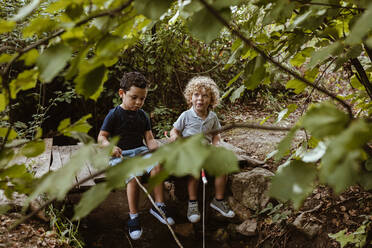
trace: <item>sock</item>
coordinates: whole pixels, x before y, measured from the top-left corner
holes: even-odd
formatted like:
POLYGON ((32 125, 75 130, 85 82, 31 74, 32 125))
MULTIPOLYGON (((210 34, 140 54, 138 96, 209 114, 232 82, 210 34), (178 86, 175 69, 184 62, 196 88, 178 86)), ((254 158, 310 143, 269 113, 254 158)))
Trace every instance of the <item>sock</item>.
POLYGON ((139 216, 139 214, 137 213, 133 214, 129 213, 130 218, 133 219, 139 216))
POLYGON ((165 203, 163 202, 155 202, 156 206, 160 207, 161 206, 165 206, 165 203))

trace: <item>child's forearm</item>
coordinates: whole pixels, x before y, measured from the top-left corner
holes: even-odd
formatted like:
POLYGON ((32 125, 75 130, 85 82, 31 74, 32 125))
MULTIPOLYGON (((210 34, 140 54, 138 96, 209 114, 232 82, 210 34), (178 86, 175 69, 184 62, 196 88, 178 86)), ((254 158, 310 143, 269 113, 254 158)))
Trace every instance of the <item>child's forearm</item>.
POLYGON ((170 141, 172 142, 176 140, 177 138, 181 136, 179 131, 177 129, 173 128, 170 133, 170 141))
POLYGON ((221 138, 219 134, 215 135, 212 137, 212 144, 215 146, 219 145, 221 138))

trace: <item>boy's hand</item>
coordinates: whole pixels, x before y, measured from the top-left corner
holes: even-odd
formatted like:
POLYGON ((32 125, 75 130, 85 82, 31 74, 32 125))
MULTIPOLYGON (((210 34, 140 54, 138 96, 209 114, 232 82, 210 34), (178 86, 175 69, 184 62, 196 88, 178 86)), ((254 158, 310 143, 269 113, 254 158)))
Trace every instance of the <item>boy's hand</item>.
POLYGON ((121 157, 122 153, 122 150, 117 146, 115 146, 112 151, 112 154, 110 154, 114 157, 121 157))

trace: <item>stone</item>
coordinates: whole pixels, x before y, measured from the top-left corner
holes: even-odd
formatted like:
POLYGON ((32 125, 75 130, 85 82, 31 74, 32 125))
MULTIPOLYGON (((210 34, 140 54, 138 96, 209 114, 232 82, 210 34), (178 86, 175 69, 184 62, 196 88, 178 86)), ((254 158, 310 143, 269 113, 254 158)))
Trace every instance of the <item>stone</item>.
POLYGON ((255 219, 250 219, 246 220, 242 223, 240 225, 236 226, 236 231, 241 234, 247 236, 255 236, 257 233, 257 220, 255 219))
POLYGON ((235 213, 238 218, 242 221, 249 219, 251 216, 251 211, 247 208, 245 207, 237 201, 232 197, 228 197, 228 202, 231 208, 235 213))
POLYGON ((246 172, 242 172, 231 176, 231 189, 234 199, 245 207, 255 211, 260 210, 265 207, 269 200, 268 191, 270 183, 268 178, 275 175, 270 171, 263 168, 256 167, 250 171, 246 172))
POLYGON ((307 235, 311 238, 318 234, 321 231, 322 227, 323 226, 313 221, 311 217, 306 216, 306 215, 307 214, 303 213, 299 215, 292 224, 296 229, 307 235))

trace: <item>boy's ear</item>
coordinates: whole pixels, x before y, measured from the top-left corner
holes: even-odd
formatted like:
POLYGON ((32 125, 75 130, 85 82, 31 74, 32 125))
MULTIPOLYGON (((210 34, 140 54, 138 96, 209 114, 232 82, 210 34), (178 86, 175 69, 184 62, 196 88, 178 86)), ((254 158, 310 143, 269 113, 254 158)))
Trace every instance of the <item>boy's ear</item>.
POLYGON ((125 93, 125 91, 124 90, 120 88, 118 91, 120 98, 122 98, 125 93))

